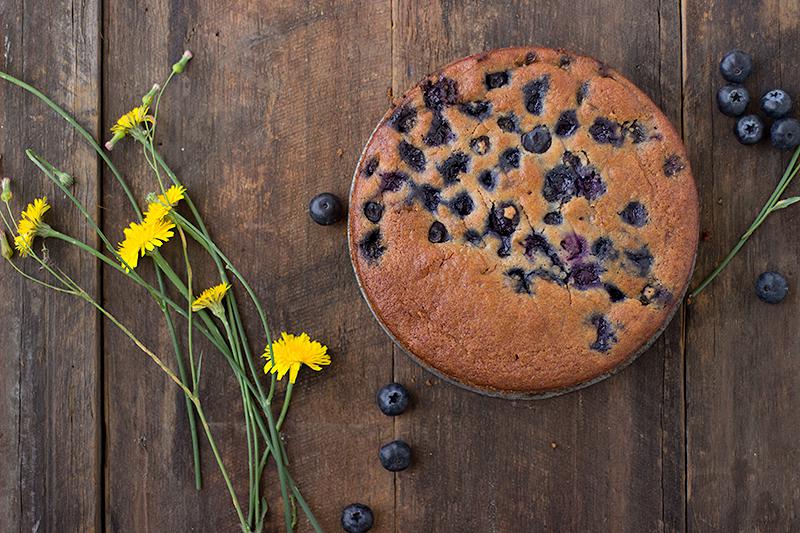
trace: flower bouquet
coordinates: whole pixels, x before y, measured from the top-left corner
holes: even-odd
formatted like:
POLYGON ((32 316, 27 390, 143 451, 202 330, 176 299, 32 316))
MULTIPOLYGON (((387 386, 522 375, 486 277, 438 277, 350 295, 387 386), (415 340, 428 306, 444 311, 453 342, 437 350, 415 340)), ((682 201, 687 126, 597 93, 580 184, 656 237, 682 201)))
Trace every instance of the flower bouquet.
POLYGON ((297 336, 284 332, 274 341, 265 310, 257 295, 212 237, 188 191, 157 150, 156 134, 160 104, 172 79, 183 72, 193 55, 187 51, 173 66, 164 82, 153 86, 140 103, 116 122, 105 150, 73 117, 34 87, 1 71, 0 78, 38 97, 76 130, 104 161, 129 203, 133 219, 116 245, 71 190, 76 184, 72 176, 30 149, 25 154, 77 210, 102 243, 100 249, 60 231, 50 212, 58 208, 44 196, 31 200, 18 216, 14 216, 12 182, 9 178, 2 178, 0 247, 7 264, 27 280, 92 305, 147 355, 183 391, 191 434, 196 489, 201 489, 199 433, 204 435, 223 478, 242 532, 262 531, 270 511, 262 486, 264 470, 270 460, 276 463, 282 503, 282 518, 287 532, 295 529, 299 506, 316 532, 322 530, 288 469, 287 451, 280 434, 288 411, 299 370, 304 365, 316 371, 331 363, 326 347, 303 333, 297 336), (65 242, 117 272, 150 296, 163 315, 175 356, 174 371, 163 356, 146 347, 129 327, 123 324, 74 278, 49 257, 46 245, 52 239, 65 242), (194 349, 197 334, 210 341, 232 370, 241 394, 248 460, 248 491, 246 499, 237 494, 205 414, 203 399, 199 393, 204 357, 194 349), (127 138, 138 144, 153 176, 153 192, 146 197, 143 210, 125 180, 106 153, 127 138), (256 309, 263 331, 257 352, 248 339, 234 288, 241 289, 256 309), (191 240, 198 244, 205 261, 210 260, 216 268, 217 280, 202 286, 194 279, 192 266, 198 259, 188 250, 191 240), (161 253, 162 247, 178 246, 182 265, 176 270, 161 253), (278 384, 288 373, 288 381, 281 406, 273 405, 278 384), (17 262, 32 261, 40 267, 33 274, 17 262), (141 267, 144 261, 153 264, 153 275, 147 275, 141 267))

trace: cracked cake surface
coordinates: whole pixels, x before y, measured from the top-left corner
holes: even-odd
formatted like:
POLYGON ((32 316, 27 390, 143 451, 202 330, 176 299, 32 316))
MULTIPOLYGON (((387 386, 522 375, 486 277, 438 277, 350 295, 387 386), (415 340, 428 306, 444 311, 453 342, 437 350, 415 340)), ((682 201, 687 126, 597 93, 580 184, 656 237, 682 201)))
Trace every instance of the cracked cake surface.
POLYGON ((459 60, 428 77, 397 100, 368 140, 355 174, 350 198, 349 233, 350 255, 362 290, 375 315, 401 346, 432 370, 465 386, 491 393, 534 396, 566 390, 601 378, 632 359, 667 325, 684 292, 694 264, 698 235, 698 201, 693 177, 680 137, 658 107, 631 82, 599 61, 560 50, 508 47, 459 60))

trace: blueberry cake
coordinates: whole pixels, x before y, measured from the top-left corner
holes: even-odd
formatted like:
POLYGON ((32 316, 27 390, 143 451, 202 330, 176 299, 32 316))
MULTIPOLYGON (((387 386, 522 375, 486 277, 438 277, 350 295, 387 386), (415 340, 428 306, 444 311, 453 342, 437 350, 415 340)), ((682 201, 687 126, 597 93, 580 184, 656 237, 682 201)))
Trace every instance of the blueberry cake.
POLYGON ((458 60, 423 81, 397 100, 373 133, 357 166, 350 198, 349 241, 351 260, 368 304, 393 338, 429 370, 467 387, 491 394, 522 397, 554 394, 596 381, 633 359, 661 332, 681 300, 693 267, 698 235, 698 199, 682 140, 657 106, 636 86, 603 63, 560 50, 510 47, 458 60))

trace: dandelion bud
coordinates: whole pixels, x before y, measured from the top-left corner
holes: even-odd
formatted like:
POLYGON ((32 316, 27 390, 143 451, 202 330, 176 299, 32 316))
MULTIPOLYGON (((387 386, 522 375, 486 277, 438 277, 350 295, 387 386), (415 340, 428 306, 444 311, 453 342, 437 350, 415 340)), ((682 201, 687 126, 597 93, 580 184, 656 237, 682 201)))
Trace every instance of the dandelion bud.
POLYGON ((5 231, 0 230, 0 254, 4 259, 9 260, 13 257, 13 251, 7 238, 5 231))
POLYGON ((54 173, 58 179, 59 183, 64 187, 67 188, 71 187, 74 183, 74 178, 69 174, 58 169, 54 169, 54 173))
POLYGON ((153 99, 155 95, 161 88, 159 84, 154 84, 153 86, 147 94, 143 96, 142 101, 143 105, 149 107, 152 103, 153 99))
POLYGON ((2 192, 0 194, 0 198, 4 203, 8 203, 12 198, 12 193, 10 189, 10 180, 8 177, 4 177, 0 182, 2 188, 2 192))
POLYGON ((114 135, 110 140, 105 143, 105 148, 110 151, 111 151, 117 142, 123 138, 124 138, 125 134, 124 132, 118 132, 114 134, 114 135))
POLYGON ((183 73, 189 60, 192 59, 193 55, 190 51, 186 50, 183 54, 180 60, 172 66, 173 73, 183 73))

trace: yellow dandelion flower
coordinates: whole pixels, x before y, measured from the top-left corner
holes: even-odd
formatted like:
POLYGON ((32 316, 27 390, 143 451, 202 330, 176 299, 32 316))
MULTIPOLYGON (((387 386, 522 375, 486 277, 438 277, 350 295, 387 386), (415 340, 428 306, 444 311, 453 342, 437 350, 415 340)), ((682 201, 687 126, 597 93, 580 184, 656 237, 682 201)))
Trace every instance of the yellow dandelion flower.
POLYGON ((111 132, 116 135, 120 134, 124 136, 141 124, 147 122, 154 123, 154 117, 147 114, 149 110, 148 106, 143 105, 134 108, 127 113, 121 116, 111 128, 111 132))
POLYGON ((204 290, 199 297, 194 300, 192 304, 192 311, 198 311, 204 309, 210 309, 215 315, 220 316, 225 313, 221 303, 231 287, 228 283, 222 283, 204 290))
POLYGON ((303 364, 314 370, 318 371, 322 370, 322 366, 330 365, 330 357, 327 353, 327 347, 316 341, 312 341, 306 333, 297 336, 283 332, 280 339, 273 342, 272 347, 274 362, 270 360, 269 351, 269 345, 262 356, 268 359, 264 369, 265 373, 276 373, 280 381, 288 371, 290 383, 295 383, 297 375, 303 364))
POLYGON ((151 219, 140 223, 134 222, 124 229, 124 241, 118 244, 118 252, 124 263, 124 267, 134 269, 138 264, 139 258, 165 244, 174 234, 173 230, 175 225, 167 219, 151 219))
POLYGON ((21 256, 25 257, 31 252, 34 239, 36 235, 40 234, 40 229, 46 226, 43 221, 43 215, 51 208, 45 196, 34 200, 34 202, 29 203, 21 215, 18 225, 18 234, 14 240, 15 247, 21 256))
POLYGON ((145 215, 145 219, 163 219, 179 201, 185 198, 186 189, 182 186, 173 185, 163 194, 158 195, 156 201, 149 203, 145 215))

